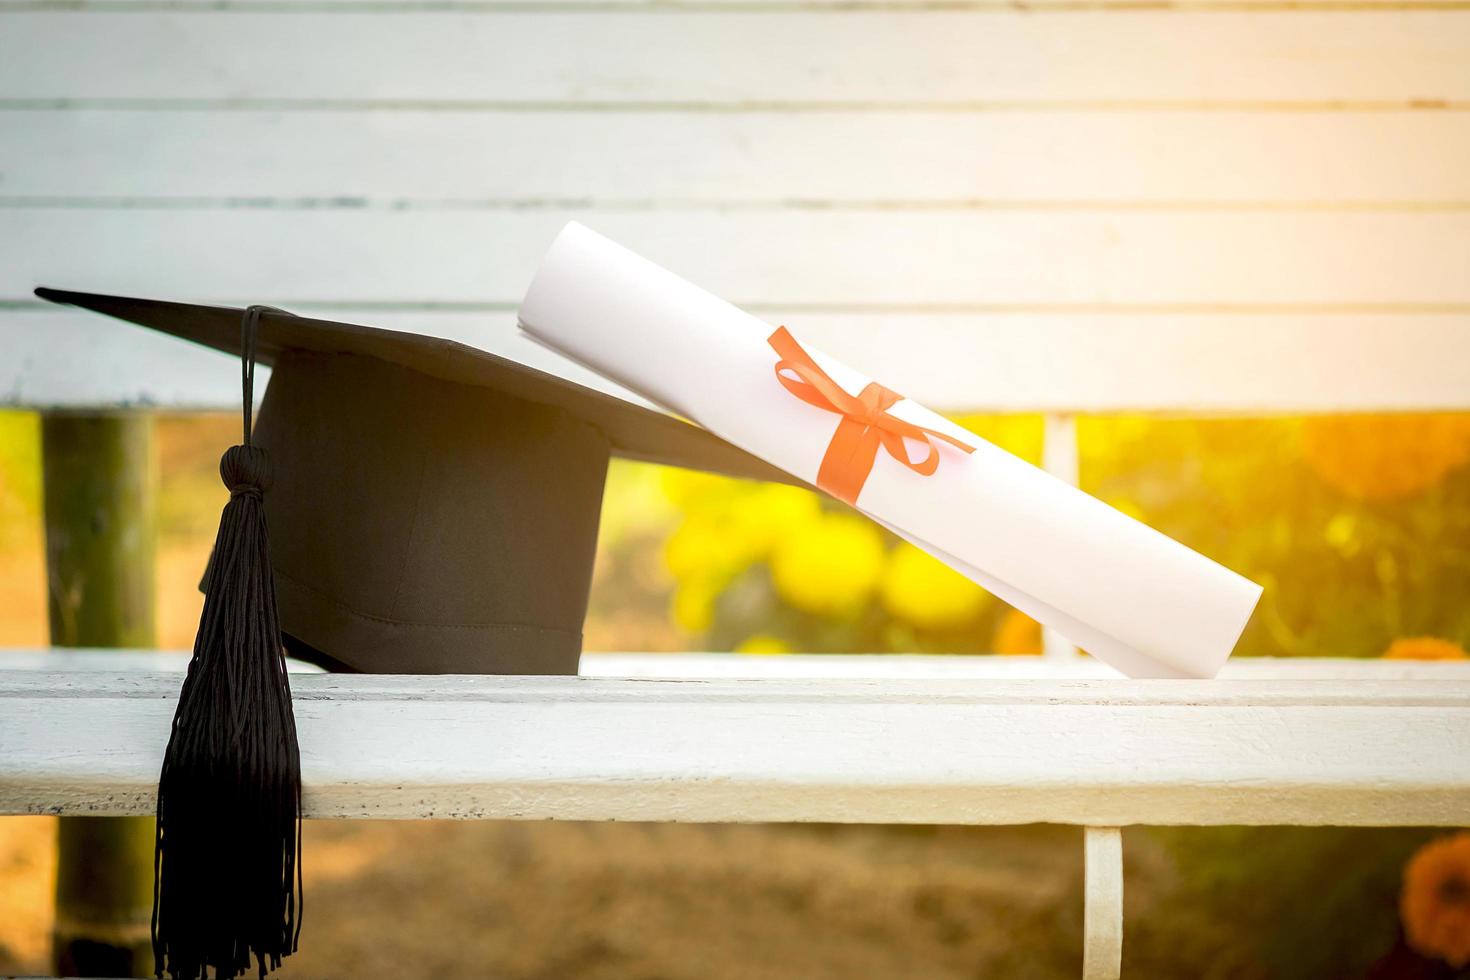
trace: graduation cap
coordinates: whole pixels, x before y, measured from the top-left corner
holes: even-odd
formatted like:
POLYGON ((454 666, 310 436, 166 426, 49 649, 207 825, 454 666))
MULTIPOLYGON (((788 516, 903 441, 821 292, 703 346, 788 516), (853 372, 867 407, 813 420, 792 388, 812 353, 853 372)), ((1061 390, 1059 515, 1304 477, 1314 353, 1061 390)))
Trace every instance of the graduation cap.
POLYGON ((160 777, 153 940, 157 969, 176 977, 239 976, 255 962, 262 975, 297 947, 300 914, 299 755, 282 650, 332 669, 370 672, 576 674, 605 476, 611 455, 788 483, 790 477, 693 425, 632 401, 584 386, 559 374, 449 340, 293 315, 270 307, 228 308, 37 288, 40 298, 92 310, 241 356, 244 440, 221 459, 221 475, 231 494, 203 583, 206 601, 160 777), (255 361, 273 366, 258 418, 252 419, 255 361))

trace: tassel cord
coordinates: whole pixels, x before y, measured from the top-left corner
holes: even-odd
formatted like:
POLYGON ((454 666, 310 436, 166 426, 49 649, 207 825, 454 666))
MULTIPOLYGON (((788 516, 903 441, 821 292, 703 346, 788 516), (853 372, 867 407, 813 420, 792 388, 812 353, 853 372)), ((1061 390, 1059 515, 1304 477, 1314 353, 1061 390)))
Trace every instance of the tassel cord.
POLYGON ((152 924, 155 971, 180 980, 241 976, 254 962, 261 978, 298 947, 302 913, 300 760, 271 569, 263 496, 272 482, 266 453, 252 445, 253 388, 257 329, 262 312, 283 312, 253 306, 244 313, 241 324, 243 443, 224 453, 220 474, 230 492, 204 581, 205 603, 160 774, 152 924))

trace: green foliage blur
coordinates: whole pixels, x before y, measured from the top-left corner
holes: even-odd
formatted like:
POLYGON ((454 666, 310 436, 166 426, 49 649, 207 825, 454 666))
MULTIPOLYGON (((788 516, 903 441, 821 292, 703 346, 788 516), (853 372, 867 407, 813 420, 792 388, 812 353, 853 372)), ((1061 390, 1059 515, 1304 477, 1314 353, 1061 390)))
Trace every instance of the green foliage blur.
MULTIPOLYGON (((1440 832, 1422 828, 1267 827, 1220 827, 1216 828, 1150 828, 1142 832, 1162 841, 1175 858, 1176 873, 1181 879, 1180 895, 1204 914, 1228 928, 1247 946, 1258 976, 1276 978, 1363 978, 1394 946, 1399 930, 1398 902, 1404 865, 1416 850, 1440 832)), ((1454 976, 1448 971, 1423 973, 1423 977, 1454 976)))

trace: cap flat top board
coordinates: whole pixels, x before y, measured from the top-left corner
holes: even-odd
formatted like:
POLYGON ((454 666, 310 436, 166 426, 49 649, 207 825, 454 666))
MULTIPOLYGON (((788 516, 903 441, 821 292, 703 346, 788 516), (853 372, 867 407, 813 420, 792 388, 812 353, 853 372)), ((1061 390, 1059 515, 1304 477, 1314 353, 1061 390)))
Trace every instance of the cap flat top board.
MULTIPOLYGON (((754 479, 793 483, 790 476, 692 424, 490 352, 445 339, 380 328, 267 311, 258 321, 257 360, 270 365, 280 353, 292 350, 363 355, 398 364, 434 378, 464 384, 494 388, 512 396, 561 408, 599 428, 609 438, 614 454, 631 459, 680 466, 754 479)), ((241 309, 37 287, 35 295, 50 302, 88 309, 236 355, 240 352, 241 309)))

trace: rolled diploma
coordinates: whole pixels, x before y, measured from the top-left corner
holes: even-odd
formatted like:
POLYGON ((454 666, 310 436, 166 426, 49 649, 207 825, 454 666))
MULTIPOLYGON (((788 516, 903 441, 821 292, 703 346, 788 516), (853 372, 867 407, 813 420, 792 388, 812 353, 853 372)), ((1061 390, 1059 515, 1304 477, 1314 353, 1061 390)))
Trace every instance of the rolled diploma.
MULTIPOLYGON (((1135 677, 1212 677, 1229 656, 1262 591, 1258 585, 905 398, 888 411, 903 420, 955 436, 975 448, 970 455, 936 440, 940 466, 931 477, 912 472, 881 450, 857 500, 857 509, 1127 675, 1135 677)), ((841 417, 808 404, 783 389, 774 374, 778 356, 766 341, 774 328, 576 222, 557 236, 520 307, 520 326, 528 335, 812 485, 841 417)), ((813 360, 849 393, 859 393, 869 379, 803 343, 813 360)), ((802 342, 799 323, 789 329, 802 342)))

